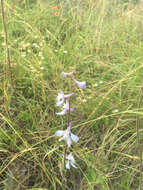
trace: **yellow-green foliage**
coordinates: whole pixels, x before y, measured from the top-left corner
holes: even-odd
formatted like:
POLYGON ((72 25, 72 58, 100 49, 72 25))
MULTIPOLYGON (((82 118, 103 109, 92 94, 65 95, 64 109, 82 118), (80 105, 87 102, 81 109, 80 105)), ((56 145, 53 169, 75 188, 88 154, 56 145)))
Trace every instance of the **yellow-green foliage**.
POLYGON ((142 141, 142 121, 143 117, 142 100, 143 46, 143 18, 142 5, 133 1, 105 0, 37 0, 12 1, 8 0, 4 1, 5 13, 10 55, 12 78, 11 78, 6 56, 5 34, 1 18, 0 23, 0 109, 0 190, 6 190, 41 189, 56 190, 66 189, 79 190, 133 190, 141 188, 141 164, 140 160, 141 154, 136 128, 139 127, 140 141, 142 141), (64 90, 66 94, 70 91, 69 80, 64 80, 60 75, 61 71, 69 72, 76 69, 76 80, 87 81, 87 89, 83 91, 72 86, 73 91, 76 92, 71 104, 76 110, 72 113, 73 123, 73 132, 81 137, 79 143, 73 145, 73 154, 77 162, 78 169, 73 168, 69 171, 63 170, 63 163, 60 154, 64 154, 64 143, 58 141, 54 134, 56 130, 67 128, 67 117, 56 117, 57 107, 55 106, 56 98, 59 89, 64 90))

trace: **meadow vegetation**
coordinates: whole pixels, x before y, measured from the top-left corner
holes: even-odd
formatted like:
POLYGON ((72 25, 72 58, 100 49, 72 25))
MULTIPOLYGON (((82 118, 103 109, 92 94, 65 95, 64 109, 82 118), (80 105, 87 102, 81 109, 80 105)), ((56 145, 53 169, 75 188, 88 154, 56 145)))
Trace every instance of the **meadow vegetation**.
POLYGON ((4 0, 5 16, 5 20, 7 28, 10 58, 10 68, 8 65, 5 38, 5 34, 1 15, 0 22, 0 123, 0 190, 22 190, 26 189, 37 190, 60 190, 64 189, 71 190, 141 190, 143 186, 142 175, 143 170, 142 163, 143 129, 142 123, 143 119, 143 105, 142 101, 143 95, 143 5, 139 1, 115 0, 32 0, 14 0, 16 1, 4 0), (58 141, 55 132, 60 129, 64 129, 67 127, 66 116, 61 117, 56 115, 57 109, 55 105, 58 91, 64 89, 65 93, 69 93, 69 80, 66 80, 61 77, 61 72, 71 72, 72 70, 76 71, 75 75, 77 80, 83 81, 87 81, 87 87, 84 91, 73 86, 74 95, 72 105, 76 110, 72 112, 73 124, 73 133, 80 137, 80 141, 73 145, 72 151, 76 161, 78 169, 72 168, 69 170, 63 169, 62 157, 59 155, 64 153, 64 143, 58 141))

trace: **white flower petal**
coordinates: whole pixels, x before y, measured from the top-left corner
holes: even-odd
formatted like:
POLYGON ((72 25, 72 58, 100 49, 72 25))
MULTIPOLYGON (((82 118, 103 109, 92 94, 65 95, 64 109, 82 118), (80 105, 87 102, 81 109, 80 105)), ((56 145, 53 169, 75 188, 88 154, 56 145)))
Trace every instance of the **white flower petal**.
POLYGON ((57 101, 56 104, 56 106, 61 106, 64 102, 64 100, 60 100, 62 101, 57 101))
POLYGON ((59 91, 57 98, 56 106, 57 104, 57 106, 61 106, 64 102, 64 93, 61 91, 59 91))
POLYGON ((64 102, 63 109, 68 110, 69 110, 69 101, 67 99, 65 104, 64 102))
POLYGON ((77 143, 79 141, 79 137, 75 135, 72 133, 71 134, 71 139, 75 142, 77 143))
POLYGON ((86 87, 86 82, 84 81, 82 82, 77 83, 77 86, 82 89, 85 89, 86 87))
POLYGON ((60 98, 64 96, 64 94, 62 90, 59 90, 57 98, 59 97, 60 98))
POLYGON ((76 93, 70 93, 72 94, 67 94, 63 96, 66 98, 68 98, 75 94, 76 93))
POLYGON ((77 166, 75 166, 71 161, 71 165, 75 168, 77 168, 77 166))
POLYGON ((66 159, 67 161, 66 162, 68 166, 68 164, 73 166, 74 168, 78 168, 77 167, 75 164, 75 160, 72 154, 71 152, 67 157, 66 155, 66 159), (70 163, 68 163, 68 162, 69 162, 70 163))
POLYGON ((71 152, 68 156, 68 160, 72 162, 74 165, 75 161, 75 160, 71 152))
POLYGON ((62 110, 64 111, 58 112, 57 111, 56 115, 64 115, 68 112, 66 110, 62 110))
POLYGON ((69 147, 70 147, 72 143, 71 138, 69 135, 66 140, 68 148, 69 147))
POLYGON ((62 137, 58 140, 61 141, 65 139, 62 137))
POLYGON ((63 130, 59 130, 55 132, 55 135, 58 136, 63 136, 64 132, 63 130))
POLYGON ((71 153, 67 156, 69 156, 69 158, 73 157, 72 153, 71 153))
POLYGON ((62 77, 66 77, 67 75, 67 73, 66 72, 62 72, 61 75, 62 77))
POLYGON ((66 168, 69 169, 70 169, 70 162, 68 161, 66 161, 66 168))
POLYGON ((84 89, 86 88, 86 81, 80 82, 74 79, 73 79, 75 83, 76 83, 79 88, 84 89))
POLYGON ((72 77, 74 72, 75 72, 74 69, 73 71, 69 73, 65 72, 62 72, 61 75, 63 77, 72 77))
POLYGON ((66 157, 67 160, 71 160, 72 156, 73 158, 72 153, 71 153, 67 156, 66 157))

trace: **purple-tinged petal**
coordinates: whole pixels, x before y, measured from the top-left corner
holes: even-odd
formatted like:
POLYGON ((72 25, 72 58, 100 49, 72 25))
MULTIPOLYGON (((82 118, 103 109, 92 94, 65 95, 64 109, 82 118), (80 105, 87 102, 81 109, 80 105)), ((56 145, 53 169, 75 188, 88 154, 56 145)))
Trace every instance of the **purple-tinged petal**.
POLYGON ((64 98, 68 98, 75 94, 76 93, 72 93, 70 94, 64 95, 64 98))
POLYGON ((72 124, 72 122, 71 120, 68 127, 71 128, 72 124))
POLYGON ((69 101, 67 99, 65 104, 64 102, 63 109, 67 114, 67 110, 68 112, 70 108, 70 112, 71 111, 75 110, 69 106, 69 101))
POLYGON ((71 134, 71 139, 75 142, 77 143, 79 141, 79 137, 75 135, 72 133, 71 134))
MULTIPOLYGON (((55 114, 59 115, 63 115, 67 114, 67 113, 69 110, 69 103, 67 99, 65 104, 64 102, 63 108, 62 106, 62 111, 55 114)), ((70 111, 73 111, 75 109, 71 108, 70 107, 70 111)))
POLYGON ((69 125, 66 130, 68 134, 72 133, 70 132, 72 124, 72 120, 69 124, 69 125))
MULTIPOLYGON (((67 98, 71 97, 74 93, 69 94, 65 95, 62 91, 59 91, 58 93, 56 105, 59 106, 61 106, 64 102, 65 98, 67 98)), ((67 106, 68 106, 67 102, 66 105, 67 106)))
POLYGON ((67 142, 67 146, 70 147, 72 143, 71 138, 69 135, 66 141, 67 142))
POLYGON ((73 77, 73 73, 75 72, 73 69, 73 71, 69 73, 65 72, 62 72, 61 75, 63 77, 73 77))
POLYGON ((59 154, 60 156, 64 158, 65 157, 64 154, 59 154))
POLYGON ((67 73, 66 72, 62 72, 61 75, 62 77, 66 77, 67 75, 67 73))
POLYGON ((69 169, 70 169, 70 162, 68 161, 66 161, 66 168, 69 169))
POLYGON ((70 107, 70 111, 75 111, 73 110, 75 109, 70 107))
POLYGON ((64 132, 63 130, 59 130, 55 132, 55 135, 58 136, 63 136, 64 132))
POLYGON ((69 136, 71 132, 70 129, 69 125, 65 131, 67 136, 69 136))
POLYGON ((79 88, 84 89, 86 88, 86 81, 80 82, 74 79, 73 79, 75 83, 76 83, 79 88))

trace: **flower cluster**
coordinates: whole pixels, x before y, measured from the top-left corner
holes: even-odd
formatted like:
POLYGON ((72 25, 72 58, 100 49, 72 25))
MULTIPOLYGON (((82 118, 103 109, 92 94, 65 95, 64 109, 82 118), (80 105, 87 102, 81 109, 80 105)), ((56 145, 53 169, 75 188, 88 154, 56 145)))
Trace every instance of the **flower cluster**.
MULTIPOLYGON (((56 113, 57 115, 61 115, 70 114, 71 111, 74 111, 74 109, 70 107, 69 99, 75 94, 72 92, 69 94, 64 94, 64 92, 60 90, 58 93, 56 104, 56 106, 60 106, 61 107, 61 111, 56 113)), ((60 141, 64 140, 66 143, 68 148, 70 148, 73 142, 77 143, 79 141, 79 137, 75 135, 71 132, 72 122, 73 121, 70 121, 66 130, 57 130, 55 134, 56 136, 60 137, 59 140, 60 141)), ((61 74, 62 77, 70 77, 75 84, 76 84, 78 88, 85 89, 86 87, 86 83, 85 81, 81 82, 77 81, 74 77, 73 75, 75 71, 73 71, 69 73, 63 72, 61 74)), ((69 169, 70 169, 70 166, 77 168, 75 164, 75 160, 71 152, 70 152, 68 156, 62 155, 66 161, 66 168, 69 169)))
POLYGON ((59 91, 57 98, 57 100, 56 105, 59 106, 63 105, 61 112, 55 113, 58 115, 65 115, 69 110, 72 111, 73 111, 73 108, 70 108, 69 103, 69 101, 67 99, 71 97, 74 93, 69 94, 65 95, 62 91, 59 91), (66 98, 66 102, 64 104, 64 102, 66 98))

